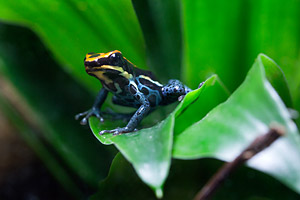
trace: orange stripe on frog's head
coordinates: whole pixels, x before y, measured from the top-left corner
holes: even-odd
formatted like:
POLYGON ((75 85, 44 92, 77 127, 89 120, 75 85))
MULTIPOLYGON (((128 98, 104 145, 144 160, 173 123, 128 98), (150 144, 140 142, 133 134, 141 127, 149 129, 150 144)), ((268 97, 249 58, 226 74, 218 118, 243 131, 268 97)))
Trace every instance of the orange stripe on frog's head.
POLYGON ((88 73, 92 71, 100 70, 102 67, 102 66, 106 65, 113 66, 111 67, 118 66, 119 68, 120 63, 122 63, 123 56, 122 55, 120 51, 116 50, 106 53, 88 53, 84 59, 84 62, 85 68, 87 72, 88 73))
POLYGON ((107 53, 90 53, 86 54, 86 56, 84 60, 86 62, 92 62, 98 60, 98 59, 107 58, 111 55, 115 53, 120 53, 121 55, 121 52, 117 50, 112 51, 107 53))
POLYGON ((119 74, 124 72, 123 66, 126 61, 119 50, 115 50, 107 53, 90 53, 86 54, 86 56, 84 60, 84 63, 86 71, 89 75, 96 76, 97 78, 106 82, 112 82, 107 76, 110 74, 119 74))

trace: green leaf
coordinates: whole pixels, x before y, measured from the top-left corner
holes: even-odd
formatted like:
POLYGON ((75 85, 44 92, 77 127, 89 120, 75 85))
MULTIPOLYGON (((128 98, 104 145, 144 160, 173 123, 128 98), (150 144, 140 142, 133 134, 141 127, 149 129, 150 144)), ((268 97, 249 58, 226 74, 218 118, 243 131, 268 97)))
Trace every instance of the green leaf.
POLYGON ((173 136, 173 132, 174 120, 172 114, 170 117, 155 126, 151 128, 143 129, 134 133, 132 133, 111 138, 116 146, 125 157, 128 160, 132 163, 137 173, 141 178, 144 182, 151 186, 155 191, 157 197, 161 198, 163 194, 162 189, 163 184, 168 174, 170 166, 171 160, 171 156, 173 136))
POLYGON ((148 65, 151 69, 159 78, 159 80, 167 81, 169 79, 180 78, 181 71, 182 57, 182 40, 180 20, 180 0, 149 0, 143 1, 137 0, 133 0, 133 4, 143 32, 145 39, 148 60, 148 65))
POLYGON ((286 106, 292 108, 293 106, 291 97, 288 85, 285 77, 280 67, 270 58, 266 56, 261 56, 261 61, 264 67, 265 71, 266 77, 271 84, 274 88, 278 94, 284 102, 286 106))
MULTIPOLYGON (((241 167, 235 171, 235 173, 227 179, 224 185, 222 185, 214 196, 214 199, 275 199, 289 199, 294 200, 299 199, 299 194, 293 192, 282 184, 270 176, 256 170, 245 167, 241 167)), ((172 165, 169 176, 164 186, 164 200, 185 199, 192 199, 199 190, 199 187, 205 184, 210 177, 222 166, 223 162, 215 159, 206 159, 192 160, 188 161, 174 159, 176 160, 172 160, 172 165)), ((99 184, 99 188, 96 194, 92 195, 90 199, 94 200, 103 199, 103 200, 118 199, 130 200, 135 199, 143 199, 150 200, 154 199, 152 191, 139 179, 131 165, 126 160, 120 153, 117 154, 112 163, 108 177, 99 184)))
POLYGON ((182 75, 184 81, 193 87, 197 86, 199 80, 204 80, 213 74, 217 74, 227 87, 231 91, 237 87, 243 79, 246 74, 246 70, 239 65, 243 62, 244 55, 245 53, 243 44, 244 40, 244 28, 247 24, 244 23, 245 16, 247 15, 245 1, 234 0, 229 3, 225 1, 218 1, 218 3, 211 1, 204 1, 182 0, 182 7, 183 45, 183 70, 182 75))
POLYGON ((112 129, 123 123, 120 121, 114 121, 106 120, 102 123, 95 117, 90 118, 89 123, 94 136, 103 144, 114 144, 131 164, 132 163, 137 173, 144 182, 154 189, 159 198, 162 194, 162 186, 168 174, 170 165, 173 135, 174 121, 176 118, 176 128, 178 133, 197 120, 201 119, 208 111, 221 102, 225 101, 229 94, 220 81, 217 76, 214 75, 205 81, 201 88, 198 89, 187 94, 183 100, 171 114, 164 120, 158 124, 150 128, 146 128, 136 132, 115 136, 111 134, 98 135, 100 131, 106 129, 112 129), (197 116, 192 116, 195 114, 194 109, 202 109, 197 116), (187 118, 194 118, 196 119, 184 120, 187 118), (207 103, 206 101, 210 99, 214 99, 207 103))
POLYGON ((111 134, 107 134, 99 135, 99 132, 102 130, 109 130, 113 129, 117 127, 124 126, 124 122, 120 121, 117 121, 105 120, 104 123, 100 122, 98 118, 94 117, 90 117, 92 118, 89 118, 89 125, 95 137, 103 144, 108 145, 113 144, 113 142, 111 140, 112 137, 115 137, 111 134))
POLYGON ((130 0, 117 0, 113 1, 107 0, 98 1, 94 0, 88 1, 77 0, 63 1, 58 0, 34 1, 29 1, 21 0, 16 3, 11 1, 0 1, 0 19, 27 26, 37 33, 52 52, 57 59, 75 79, 82 83, 89 89, 95 91, 99 89, 99 84, 97 80, 92 78, 88 78, 84 71, 83 60, 86 53, 91 52, 106 52, 118 49, 131 61, 141 68, 145 67, 144 43, 142 34, 130 0))
POLYGON ((136 132, 114 136, 111 134, 106 134, 103 136, 99 136, 100 127, 97 127, 93 125, 95 123, 94 119, 91 119, 90 122, 94 135, 102 142, 108 144, 112 143, 116 146, 129 162, 131 162, 137 173, 143 181, 155 190, 157 197, 162 197, 162 187, 165 180, 168 174, 169 169, 171 160, 171 155, 173 135, 174 118, 171 114, 167 119, 161 122, 155 126, 150 128, 143 129, 136 132))
MULTIPOLYGON (((248 7, 251 11, 251 16, 250 14, 247 21, 248 23, 248 34, 245 40, 245 46, 247 46, 247 55, 246 62, 250 65, 253 61, 253 57, 262 52, 274 59, 282 69, 286 77, 291 93, 295 108, 300 112, 300 94, 299 90, 300 86, 300 48, 299 44, 300 26, 299 20, 300 6, 300 1, 296 0, 283 1, 279 0, 265 1, 255 0, 250 2, 249 0, 248 7)), ((300 126, 300 117, 296 120, 300 126)), ((281 97, 285 103, 287 103, 285 98, 281 97)), ((276 90, 278 89, 274 86, 273 86, 276 90)))
POLYGON ((266 78, 264 66, 265 60, 270 60, 265 55, 260 54, 242 85, 231 95, 228 100, 215 108, 201 120, 188 128, 182 133, 174 138, 173 157, 181 159, 196 159, 204 157, 212 157, 228 161, 232 160, 248 145, 259 135, 266 133, 271 123, 278 123, 284 126, 287 132, 286 136, 282 137, 266 150, 255 157, 248 162, 249 166, 271 175, 299 193, 300 193, 300 176, 299 172, 300 158, 300 137, 296 126, 291 119, 288 111, 276 92, 266 78))
MULTIPOLYGON (((182 2, 183 48, 183 64, 184 68, 182 73, 184 81, 193 87, 197 85, 199 79, 204 79, 214 73, 218 74, 221 79, 231 92, 238 87, 244 78, 256 55, 262 52, 275 59, 285 74, 291 92, 291 96, 296 110, 300 112, 300 95, 299 91, 300 83, 300 50, 299 45, 300 25, 299 20, 300 2, 296 0, 291 0, 283 2, 279 0, 269 1, 261 1, 257 0, 251 1, 231 1, 230 3, 219 1, 217 4, 209 1, 196 1, 187 0, 182 2)), ((278 90, 280 96, 289 108, 291 105, 288 89, 283 96, 278 90)), ((280 89, 271 82, 275 90, 280 89)), ((300 118, 296 119, 298 125, 300 125, 300 118)))
POLYGON ((227 99, 229 95, 229 93, 220 80, 217 75, 213 75, 204 82, 200 89, 195 90, 187 94, 182 103, 178 105, 175 111, 174 111, 176 118, 174 133, 176 135, 182 132, 186 128, 203 118, 210 110, 227 99))

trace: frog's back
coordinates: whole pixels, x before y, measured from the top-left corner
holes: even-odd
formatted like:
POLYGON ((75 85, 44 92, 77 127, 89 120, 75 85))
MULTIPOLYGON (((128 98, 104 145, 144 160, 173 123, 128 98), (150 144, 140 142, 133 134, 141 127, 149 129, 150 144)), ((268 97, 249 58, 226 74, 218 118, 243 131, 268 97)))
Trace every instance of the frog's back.
POLYGON ((141 69, 136 67, 133 67, 133 70, 136 77, 143 76, 148 77, 154 81, 158 81, 158 80, 154 74, 150 71, 141 69))
POLYGON ((142 92, 145 97, 149 100, 151 107, 155 107, 155 106, 159 105, 162 100, 162 93, 161 93, 163 85, 159 82, 158 81, 155 76, 151 71, 143 70, 135 67, 133 68, 135 77, 135 82, 137 86, 139 91, 142 92))

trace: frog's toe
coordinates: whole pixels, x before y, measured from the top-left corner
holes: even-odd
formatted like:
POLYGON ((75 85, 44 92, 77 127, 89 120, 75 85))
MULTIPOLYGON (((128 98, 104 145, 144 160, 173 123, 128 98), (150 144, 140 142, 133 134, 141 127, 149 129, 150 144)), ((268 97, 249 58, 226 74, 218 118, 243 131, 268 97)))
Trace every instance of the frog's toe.
POLYGON ((98 111, 96 114, 95 112, 95 116, 101 121, 99 122, 104 122, 104 119, 98 111))
POLYGON ((102 135, 106 133, 114 133, 115 129, 113 130, 103 130, 99 132, 99 135, 102 135))
POLYGON ((99 132, 99 135, 104 135, 102 134, 106 133, 107 130, 103 130, 99 132))
POLYGON ((80 122, 81 125, 86 125, 87 123, 87 118, 85 116, 80 122))
POLYGON ((118 135, 123 133, 127 133, 133 131, 137 130, 136 129, 132 130, 127 127, 122 127, 124 128, 118 128, 111 130, 103 130, 98 133, 101 135, 102 135, 106 133, 113 133, 113 135, 118 135))
POLYGON ((113 136, 121 134, 120 133, 120 132, 116 130, 117 131, 113 132, 113 136))
POLYGON ((120 128, 114 129, 114 131, 113 135, 118 135, 124 133, 126 133, 134 131, 135 130, 130 129, 127 127, 122 127, 124 128, 120 128))
POLYGON ((104 120, 102 116, 101 117, 101 113, 100 111, 95 109, 90 109, 92 110, 89 110, 85 112, 80 113, 76 115, 75 114, 75 119, 78 120, 82 117, 83 117, 81 121, 80 122, 81 125, 86 125, 88 121, 88 119, 92 116, 97 116, 95 117, 99 118, 100 122, 104 122, 104 120))
POLYGON ((80 113, 76 115, 75 116, 75 120, 79 120, 80 117, 87 115, 89 111, 85 111, 85 112, 80 113))

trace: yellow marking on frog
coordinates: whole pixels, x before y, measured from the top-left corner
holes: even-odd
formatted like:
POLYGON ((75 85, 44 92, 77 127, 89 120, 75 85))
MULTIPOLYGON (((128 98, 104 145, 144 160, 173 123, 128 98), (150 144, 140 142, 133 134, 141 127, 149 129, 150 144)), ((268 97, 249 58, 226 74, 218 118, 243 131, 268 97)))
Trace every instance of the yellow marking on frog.
POLYGON ((106 69, 110 69, 114 70, 119 71, 121 76, 125 77, 127 79, 131 79, 133 78, 132 74, 130 74, 121 67, 117 66, 103 65, 99 68, 106 69))
POLYGON ((128 73, 127 71, 123 71, 120 75, 124 76, 126 79, 132 79, 133 78, 132 74, 128 73))
POLYGON ((163 87, 163 85, 158 82, 153 80, 149 77, 144 75, 140 75, 139 77, 147 80, 159 86, 163 87))
POLYGON ((86 62, 90 62, 95 61, 102 58, 102 57, 101 53, 99 56, 95 57, 93 56, 96 54, 86 54, 85 60, 86 62))
POLYGON ((86 54, 86 60, 84 61, 88 62, 95 61, 102 58, 106 58, 110 56, 111 54, 116 53, 121 53, 120 51, 116 50, 106 53, 100 53, 86 54), (96 57, 93 55, 98 54, 100 55, 98 56, 96 56, 96 57))
MULTIPOLYGON (((122 67, 116 66, 107 65, 103 65, 101 66, 92 68, 95 69, 109 69, 119 71, 121 76, 125 77, 127 79, 131 79, 133 78, 132 74, 130 74, 126 71, 124 71, 122 67)), ((93 71, 95 72, 90 72, 94 74, 98 77, 98 78, 102 80, 107 84, 111 83, 114 81, 110 79, 104 75, 105 71, 93 71)))
POLYGON ((109 69, 118 71, 122 73, 124 71, 122 67, 116 66, 107 65, 103 65, 99 67, 95 67, 94 69, 109 69))
POLYGON ((109 57, 111 54, 116 53, 122 53, 118 50, 116 50, 106 53, 99 53, 103 56, 101 57, 109 57))
POLYGON ((93 71, 95 72, 90 72, 92 73, 96 76, 101 80, 105 82, 106 84, 113 83, 113 81, 106 76, 104 75, 105 71, 93 71))

